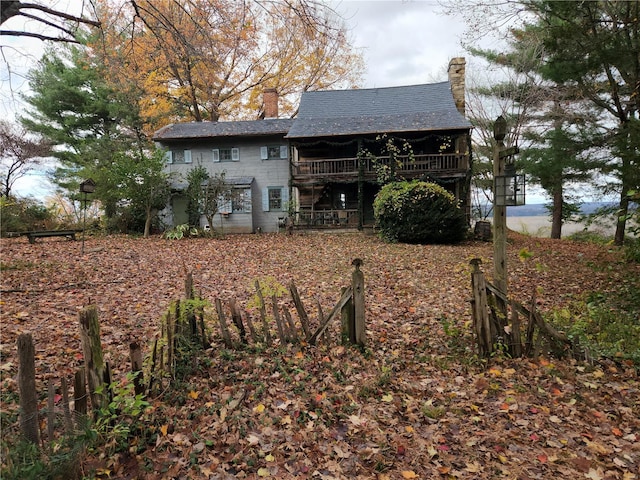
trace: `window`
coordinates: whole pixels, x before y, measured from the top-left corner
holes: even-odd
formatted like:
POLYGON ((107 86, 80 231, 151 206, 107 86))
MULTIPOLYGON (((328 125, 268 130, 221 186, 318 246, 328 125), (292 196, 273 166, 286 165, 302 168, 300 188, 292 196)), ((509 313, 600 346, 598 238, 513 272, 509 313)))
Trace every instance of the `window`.
POLYGON ((268 187, 263 190, 263 211, 282 211, 286 210, 288 201, 288 189, 285 187, 268 187))
POLYGON ((241 213, 251 213, 252 209, 251 196, 251 191, 250 187, 243 187, 241 188, 234 188, 229 197, 220 197, 218 200, 218 210, 220 214, 241 213))
POLYGON ((288 159, 288 147, 285 145, 278 145, 276 146, 265 146, 261 147, 261 159, 263 160, 288 159))
POLYGON ((268 190, 269 194, 268 203, 269 207, 269 211, 282 211, 282 190, 279 188, 271 188, 268 190))
POLYGON ((171 150, 166 152, 166 159, 167 163, 171 164, 175 163, 176 164, 192 163, 192 159, 191 150, 171 150))
POLYGON ((220 148, 212 150, 213 156, 213 162, 226 162, 239 161, 239 148, 220 148))
POLYGON ((237 188, 239 189, 234 189, 232 197, 232 211, 235 213, 249 213, 252 211, 251 198, 251 188, 237 188))

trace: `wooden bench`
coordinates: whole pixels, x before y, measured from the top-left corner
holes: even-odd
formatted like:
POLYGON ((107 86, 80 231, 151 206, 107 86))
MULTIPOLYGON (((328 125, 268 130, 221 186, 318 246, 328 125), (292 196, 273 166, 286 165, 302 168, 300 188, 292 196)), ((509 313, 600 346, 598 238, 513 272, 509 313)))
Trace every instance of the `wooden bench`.
POLYGON ((29 243, 34 244, 37 238, 49 237, 62 236, 66 237, 72 240, 76 240, 76 233, 82 232, 80 230, 48 230, 43 231, 33 231, 25 232, 22 234, 28 237, 29 243))

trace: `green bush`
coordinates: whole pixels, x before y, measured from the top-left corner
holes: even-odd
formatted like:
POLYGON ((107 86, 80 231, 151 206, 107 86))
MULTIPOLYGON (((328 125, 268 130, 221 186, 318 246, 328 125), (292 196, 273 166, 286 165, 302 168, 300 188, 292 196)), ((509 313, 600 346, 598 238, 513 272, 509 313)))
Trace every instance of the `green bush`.
POLYGON ((627 238, 625 245, 625 257, 628 262, 633 263, 640 263, 640 237, 636 238, 627 238))
POLYGON ((374 211, 377 225, 380 229, 382 235, 386 240, 420 244, 435 243, 447 244, 459 242, 466 237, 468 227, 464 213, 459 207, 453 195, 437 184, 420 181, 405 181, 391 183, 384 186, 377 195, 374 202, 374 211))
POLYGON ((33 199, 29 198, 0 197, 0 216, 1 220, 0 225, 2 237, 11 232, 23 232, 33 230, 40 230, 44 228, 49 228, 49 225, 52 221, 52 216, 47 207, 33 199))
POLYGON ((593 293, 586 295, 585 300, 576 300, 566 308, 554 311, 551 315, 550 321, 557 328, 566 332, 572 340, 587 348, 592 357, 622 358, 631 360, 640 368, 640 324, 638 320, 640 312, 640 292, 638 282, 629 278, 629 282, 623 282, 618 290, 612 293, 593 293))

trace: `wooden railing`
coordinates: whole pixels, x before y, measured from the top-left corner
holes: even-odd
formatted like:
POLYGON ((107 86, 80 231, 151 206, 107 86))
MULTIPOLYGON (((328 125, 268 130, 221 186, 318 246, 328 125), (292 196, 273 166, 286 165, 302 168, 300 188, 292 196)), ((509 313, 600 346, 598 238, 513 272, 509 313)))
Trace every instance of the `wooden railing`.
POLYGON ((395 169, 395 174, 413 176, 424 173, 465 172, 468 166, 468 156, 464 154, 422 154, 424 155, 402 156, 395 157, 395 164, 392 165, 391 159, 387 156, 372 158, 309 159, 304 159, 293 166, 293 177, 320 177, 343 176, 357 176, 359 172, 360 162, 365 162, 362 166, 363 172, 366 176, 377 175, 379 168, 395 169))
POLYGON ((337 227, 341 226, 346 227, 358 227, 358 209, 352 209, 317 210, 305 209, 300 209, 296 214, 295 225, 302 228, 307 227, 337 227))

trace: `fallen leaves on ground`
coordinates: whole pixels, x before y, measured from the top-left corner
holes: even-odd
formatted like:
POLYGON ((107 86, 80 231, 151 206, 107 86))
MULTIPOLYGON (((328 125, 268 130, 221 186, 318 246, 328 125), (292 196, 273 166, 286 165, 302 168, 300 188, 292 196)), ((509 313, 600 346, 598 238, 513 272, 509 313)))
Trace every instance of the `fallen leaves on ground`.
MULTIPOLYGON (((197 290, 209 301, 234 299, 244 308, 253 300, 255 280, 271 277, 284 286, 294 280, 312 319, 318 320, 317 302, 327 315, 350 280, 353 258, 363 258, 366 290, 367 350, 336 345, 339 325, 331 325, 332 345, 294 345, 227 350, 219 338, 213 311, 207 319, 215 340, 198 372, 170 398, 151 398, 153 424, 149 425, 147 442, 113 460, 87 459, 110 478, 164 479, 291 478, 329 479, 356 478, 397 479, 401 478, 640 479, 640 385, 633 366, 605 363, 595 367, 565 360, 496 358, 486 363, 475 358, 470 327, 470 259, 482 258, 484 271, 491 277, 492 244, 475 242, 454 246, 387 245, 375 237, 359 234, 292 235, 252 235, 182 241, 113 237, 89 239, 82 256, 79 243, 46 238, 31 246, 25 239, 2 239, 2 279, 0 364, 3 412, 17 409, 15 340, 20 333, 31 332, 35 340, 38 384, 44 393, 48 379, 70 378, 83 361, 78 331, 78 311, 92 302, 99 307, 103 348, 117 379, 128 370, 128 346, 134 339, 148 347, 170 302, 183 294, 185 273, 192 272, 197 290)), ((510 295, 525 303, 535 290, 539 310, 548 311, 587 291, 613 289, 623 275, 640 275, 637 266, 618 264, 620 252, 601 246, 532 238, 510 233, 508 252, 510 295), (528 251, 527 262, 517 252, 528 251)))

